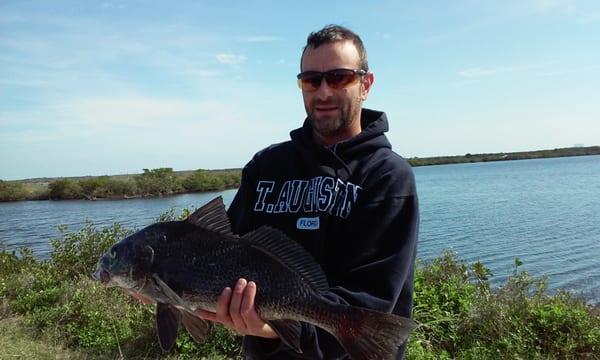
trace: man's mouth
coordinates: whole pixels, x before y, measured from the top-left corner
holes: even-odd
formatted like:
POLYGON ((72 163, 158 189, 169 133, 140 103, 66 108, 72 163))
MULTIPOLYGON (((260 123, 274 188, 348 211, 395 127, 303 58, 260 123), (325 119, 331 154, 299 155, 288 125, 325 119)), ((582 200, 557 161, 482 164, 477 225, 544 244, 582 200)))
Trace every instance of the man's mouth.
POLYGON ((336 106, 319 106, 315 107, 316 111, 321 112, 328 112, 337 110, 339 108, 336 106))

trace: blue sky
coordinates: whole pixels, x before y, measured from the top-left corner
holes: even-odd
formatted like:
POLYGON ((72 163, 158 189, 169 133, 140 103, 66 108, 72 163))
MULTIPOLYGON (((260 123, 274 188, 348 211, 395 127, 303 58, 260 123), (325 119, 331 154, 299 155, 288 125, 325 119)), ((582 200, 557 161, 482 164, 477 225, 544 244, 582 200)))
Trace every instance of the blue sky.
POLYGON ((335 2, 313 1, 292 2, 278 1, 11 1, 0 1, 0 180, 50 176, 97 175, 140 172, 142 168, 171 167, 177 170, 242 167, 256 151, 272 143, 288 140, 290 130, 301 125, 305 115, 295 76, 299 70, 299 57, 308 33, 333 22, 355 30, 364 40, 376 81, 365 106, 387 112, 391 124, 388 134, 395 151, 406 157, 517 151, 600 144, 600 2, 556 0, 457 1, 355 1, 335 2))

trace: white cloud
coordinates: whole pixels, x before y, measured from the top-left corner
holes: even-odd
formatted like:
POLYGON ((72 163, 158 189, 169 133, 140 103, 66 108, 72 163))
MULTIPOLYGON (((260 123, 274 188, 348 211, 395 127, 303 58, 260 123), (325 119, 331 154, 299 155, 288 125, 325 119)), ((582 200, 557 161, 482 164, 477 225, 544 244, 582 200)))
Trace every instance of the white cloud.
POLYGON ((246 56, 240 55, 230 54, 220 53, 222 54, 217 54, 216 57, 219 62, 223 64, 234 65, 239 65, 245 63, 246 59, 247 59, 246 56))

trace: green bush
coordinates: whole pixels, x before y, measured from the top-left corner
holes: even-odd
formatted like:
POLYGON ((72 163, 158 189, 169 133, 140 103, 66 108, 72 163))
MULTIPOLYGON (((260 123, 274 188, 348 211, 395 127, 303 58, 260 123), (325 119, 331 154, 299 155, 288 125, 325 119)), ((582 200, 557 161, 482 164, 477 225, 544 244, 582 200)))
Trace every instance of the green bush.
POLYGON ((70 233, 66 227, 60 226, 59 230, 62 234, 62 238, 52 239, 50 241, 52 248, 50 256, 50 262, 60 279, 70 279, 82 274, 89 275, 95 270, 100 255, 106 252, 111 245, 131 233, 131 231, 126 230, 119 224, 115 224, 111 227, 107 227, 100 229, 96 229, 91 222, 87 221, 81 229, 75 233, 70 233))
POLYGON ((143 173, 134 177, 135 182, 140 195, 146 196, 147 195, 167 195, 183 191, 183 187, 180 180, 175 175, 172 168, 158 168, 156 169, 143 169, 143 173))
POLYGON ((78 182, 70 179, 61 179, 53 181, 49 185, 49 195, 50 199, 62 200, 73 199, 80 199, 83 197, 81 188, 78 182))
POLYGON ((491 290, 488 279, 490 272, 479 262, 469 265, 458 261, 452 253, 446 253, 439 258, 416 269, 414 318, 423 324, 410 336, 407 359, 597 359, 600 352, 600 316, 598 308, 590 307, 583 300, 563 291, 553 295, 546 294, 546 278, 532 278, 527 272, 517 270, 522 263, 519 259, 515 259, 515 271, 502 286, 491 290))
POLYGON ((12 181, 6 181, 0 180, 0 201, 10 201, 21 200, 26 199, 29 193, 23 183, 12 181))
POLYGON ((194 192, 211 191, 221 190, 229 188, 239 187, 241 177, 241 173, 238 171, 211 171, 200 169, 182 179, 182 185, 186 191, 194 192))
POLYGON ((99 176, 79 181, 83 196, 88 199, 121 197, 130 196, 134 196, 136 193, 136 186, 133 181, 129 181, 114 179, 108 176, 99 176))

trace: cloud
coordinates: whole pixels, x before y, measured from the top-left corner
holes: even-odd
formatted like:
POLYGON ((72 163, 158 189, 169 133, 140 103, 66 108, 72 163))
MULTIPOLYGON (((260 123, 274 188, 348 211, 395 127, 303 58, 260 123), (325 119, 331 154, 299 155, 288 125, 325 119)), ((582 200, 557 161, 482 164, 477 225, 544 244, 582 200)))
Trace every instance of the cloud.
POLYGON ((222 54, 217 54, 216 57, 219 62, 223 64, 234 65, 238 65, 243 64, 247 60, 246 56, 240 55, 231 54, 227 54, 221 53, 222 54))

